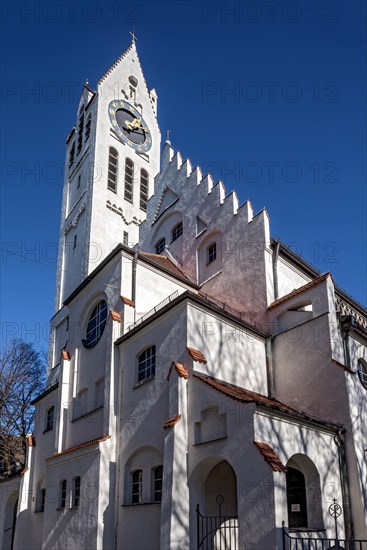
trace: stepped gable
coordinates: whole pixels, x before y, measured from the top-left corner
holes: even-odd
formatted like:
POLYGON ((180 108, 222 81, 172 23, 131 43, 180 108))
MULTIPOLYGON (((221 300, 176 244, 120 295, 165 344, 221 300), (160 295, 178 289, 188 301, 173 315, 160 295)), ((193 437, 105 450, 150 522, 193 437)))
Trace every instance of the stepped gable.
MULTIPOLYGON (((162 214, 177 202, 179 206, 183 207, 180 203, 185 202, 182 196, 192 189, 195 193, 196 202, 199 208, 198 215, 201 219, 203 215, 199 207, 208 208, 207 217, 211 217, 213 210, 213 201, 218 206, 224 206, 224 210, 234 215, 238 213, 245 217, 248 223, 255 217, 249 200, 240 206, 236 192, 232 190, 227 195, 224 183, 220 180, 215 183, 211 174, 204 174, 199 166, 193 167, 192 163, 189 158, 184 159, 179 151, 175 152, 170 143, 166 142, 162 154, 161 172, 156 176, 154 185, 155 193, 152 197, 144 232, 149 231, 149 227, 156 223, 162 214), (206 203, 208 195, 212 195, 213 199, 210 205, 206 203)), ((201 220, 206 224, 207 220, 201 220)), ((262 213, 265 209, 257 214, 262 213)))

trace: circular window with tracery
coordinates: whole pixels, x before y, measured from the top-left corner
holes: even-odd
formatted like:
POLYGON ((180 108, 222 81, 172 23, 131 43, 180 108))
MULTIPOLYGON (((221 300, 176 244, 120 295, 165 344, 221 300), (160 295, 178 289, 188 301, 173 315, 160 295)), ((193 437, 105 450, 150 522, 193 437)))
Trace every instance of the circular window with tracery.
POLYGON ((363 387, 367 390, 367 363, 363 360, 359 360, 358 363, 358 375, 361 383, 363 387))
POLYGON ((86 331, 86 337, 82 340, 84 347, 89 348, 93 348, 97 344, 101 337, 103 333, 106 324, 107 318, 107 304, 105 300, 101 300, 94 308, 89 318, 86 331))

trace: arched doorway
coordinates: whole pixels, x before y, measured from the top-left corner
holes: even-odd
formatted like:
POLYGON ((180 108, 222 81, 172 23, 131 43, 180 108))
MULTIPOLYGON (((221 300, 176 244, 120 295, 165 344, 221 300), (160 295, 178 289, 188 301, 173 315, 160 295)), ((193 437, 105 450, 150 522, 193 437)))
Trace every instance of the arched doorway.
POLYGON ((307 456, 299 453, 292 456, 287 463, 286 483, 287 487, 288 524, 290 528, 294 528, 323 529, 323 519, 320 477, 317 469, 313 461, 307 456))
POLYGON ((3 536, 3 543, 2 550, 13 550, 14 539, 17 514, 18 502, 18 494, 15 492, 9 496, 6 506, 5 511, 4 529, 3 536))
POLYGON ((288 524, 290 528, 300 528, 302 527, 307 528, 308 524, 307 515, 307 508, 306 489, 305 478, 302 472, 292 467, 288 467, 286 474, 287 497, 288 517, 288 524))
POLYGON ((237 495, 237 476, 231 465, 227 461, 218 459, 216 461, 212 459, 199 466, 195 476, 197 480, 192 480, 195 488, 194 492, 197 500, 197 534, 196 547, 200 550, 238 550, 238 518, 237 495))

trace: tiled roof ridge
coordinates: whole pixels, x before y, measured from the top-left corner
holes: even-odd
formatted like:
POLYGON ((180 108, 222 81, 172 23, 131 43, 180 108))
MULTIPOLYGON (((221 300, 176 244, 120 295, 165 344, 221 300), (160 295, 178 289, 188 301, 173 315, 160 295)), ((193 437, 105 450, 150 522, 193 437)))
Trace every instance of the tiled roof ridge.
POLYGON ((98 443, 102 442, 110 438, 112 436, 110 435, 105 435, 100 437, 86 442, 72 447, 46 458, 46 460, 50 460, 58 457, 72 452, 98 443))
POLYGON ((269 465, 273 471, 280 472, 286 472, 287 468, 283 464, 278 456, 270 445, 264 442, 254 441, 254 443, 259 450, 262 455, 264 459, 269 465))
POLYGON ((271 303, 267 308, 268 310, 274 307, 303 292, 325 280, 329 277, 333 280, 331 273, 328 272, 300 287, 271 303))
POLYGON ((333 429, 344 429, 342 425, 328 421, 323 420, 312 416, 306 412, 294 408, 281 402, 274 398, 271 398, 253 391, 245 389, 235 385, 198 372, 194 372, 193 376, 222 393, 238 401, 250 403, 251 402, 271 408, 275 408, 279 411, 296 417, 300 417, 311 422, 316 422, 325 426, 329 426, 333 429))

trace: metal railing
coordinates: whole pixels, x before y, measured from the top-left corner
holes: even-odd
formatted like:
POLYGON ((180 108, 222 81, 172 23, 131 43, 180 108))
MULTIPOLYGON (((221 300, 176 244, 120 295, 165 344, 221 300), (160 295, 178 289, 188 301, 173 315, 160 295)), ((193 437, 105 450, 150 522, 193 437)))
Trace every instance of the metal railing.
POLYGON ((129 325, 125 326, 125 332, 127 332, 139 325, 155 313, 171 302, 176 298, 178 297, 178 290, 176 290, 176 291, 162 301, 134 322, 129 325))
POLYGON ((289 534, 283 522, 282 530, 283 532, 283 550, 357 550, 367 550, 367 540, 354 540, 334 538, 314 538, 294 537, 289 534))
POLYGON ((200 512, 199 506, 198 504, 196 509, 197 517, 197 550, 239 550, 238 537, 238 516, 203 516, 200 512))

